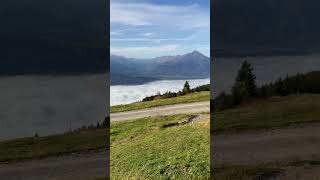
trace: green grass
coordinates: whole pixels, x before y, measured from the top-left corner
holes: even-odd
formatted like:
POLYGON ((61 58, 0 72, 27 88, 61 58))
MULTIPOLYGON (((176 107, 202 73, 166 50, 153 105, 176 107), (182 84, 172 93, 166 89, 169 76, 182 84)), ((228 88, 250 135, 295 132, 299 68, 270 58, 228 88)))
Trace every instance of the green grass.
MULTIPOLYGON (((210 129, 209 120, 197 122, 193 124, 164 128, 164 125, 184 120, 191 115, 174 115, 140 119, 135 121, 115 122, 111 123, 111 176, 115 179, 196 179, 202 178, 203 179, 209 179, 210 135, 209 133, 210 129)), ((308 94, 283 97, 275 97, 265 100, 261 100, 239 107, 216 113, 215 116, 217 119, 214 123, 213 131, 217 133, 247 130, 263 129, 284 127, 289 125, 303 123, 320 122, 320 95, 308 94)), ((88 151, 93 150, 100 150, 105 148, 107 139, 107 129, 96 129, 94 130, 88 130, 70 134, 35 138, 26 138, 2 142, 0 144, 0 162, 59 155, 67 153, 88 151)), ((284 167, 268 163, 268 165, 246 166, 231 166, 219 167, 214 169, 215 173, 213 178, 225 180, 232 179, 253 179, 261 174, 265 175, 276 173, 284 167)))
POLYGON ((176 115, 171 116, 141 119, 135 122, 120 122, 111 124, 111 157, 110 162, 112 179, 200 179, 209 179, 210 169, 210 161, 209 157, 210 151, 210 145, 209 120, 186 125, 162 128, 166 124, 186 119, 187 115, 176 115))
POLYGON ((88 151, 94 150, 98 150, 102 149, 106 147, 107 139, 107 129, 97 129, 93 130, 88 130, 70 134, 66 135, 60 135, 44 137, 32 138, 24 138, 16 140, 5 141, 0 143, 0 162, 26 159, 47 157, 48 156, 54 156, 68 153, 88 151))
POLYGON ((142 109, 160 106, 166 105, 170 105, 182 103, 189 103, 203 101, 209 101, 210 99, 210 92, 208 91, 204 91, 202 92, 197 92, 182 96, 176 97, 177 98, 157 99, 152 101, 140 102, 124 105, 111 106, 111 113, 128 111, 142 109))
POLYGON ((277 128, 285 127, 290 125, 304 123, 320 122, 320 95, 310 94, 305 94, 303 95, 295 95, 284 97, 274 97, 267 100, 260 100, 248 105, 244 105, 241 107, 231 109, 220 112, 216 112, 214 115, 215 120, 212 129, 214 133, 229 132, 245 130, 251 130, 277 128))

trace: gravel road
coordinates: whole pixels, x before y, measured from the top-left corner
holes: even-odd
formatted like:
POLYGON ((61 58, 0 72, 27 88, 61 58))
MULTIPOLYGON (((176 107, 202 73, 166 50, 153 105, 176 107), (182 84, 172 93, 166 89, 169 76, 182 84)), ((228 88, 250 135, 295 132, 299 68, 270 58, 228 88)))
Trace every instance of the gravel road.
POLYGON ((214 143, 210 145, 214 152, 214 164, 217 165, 221 164, 246 165, 253 165, 258 163, 282 161, 303 160, 320 160, 320 132, 319 134, 320 124, 311 124, 309 125, 305 125, 265 131, 249 132, 246 133, 218 135, 211 138, 214 143))
POLYGON ((187 113, 195 113, 206 112, 210 112, 210 102, 208 101, 205 101, 201 102, 184 104, 180 104, 172 105, 162 106, 151 108, 141 110, 137 110, 125 112, 115 113, 111 113, 111 121, 122 121, 135 119, 147 117, 152 117, 162 115, 169 115, 187 113))
POLYGON ((6 164, 7 163, 0 163, 0 179, 3 180, 61 180, 70 180, 74 179, 81 180, 89 180, 94 179, 98 177, 104 177, 107 173, 106 169, 107 165, 107 152, 101 152, 97 153, 89 152, 91 153, 76 154, 56 157, 52 157, 36 160, 24 161, 6 164))

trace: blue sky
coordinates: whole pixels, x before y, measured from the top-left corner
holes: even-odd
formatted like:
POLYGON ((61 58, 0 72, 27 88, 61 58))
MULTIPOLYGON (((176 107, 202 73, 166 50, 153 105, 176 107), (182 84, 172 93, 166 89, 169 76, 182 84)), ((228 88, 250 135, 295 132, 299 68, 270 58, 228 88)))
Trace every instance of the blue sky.
POLYGON ((208 56, 210 55, 210 9, 209 0, 111 0, 111 17, 110 42, 111 54, 120 55, 135 58, 149 58, 170 55, 175 55, 188 53, 196 50, 208 56))

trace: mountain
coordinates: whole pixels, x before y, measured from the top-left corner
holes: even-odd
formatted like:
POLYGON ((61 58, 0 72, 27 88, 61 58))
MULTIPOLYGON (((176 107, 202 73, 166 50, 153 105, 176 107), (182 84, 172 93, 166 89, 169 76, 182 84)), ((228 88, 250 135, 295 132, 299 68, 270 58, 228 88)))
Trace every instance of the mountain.
POLYGON ((172 77, 191 78, 204 78, 209 77, 210 71, 210 59, 197 51, 193 51, 193 52, 188 54, 168 57, 161 57, 153 59, 155 63, 155 68, 153 69, 152 70, 156 76, 172 77))
POLYGON ((300 53, 301 54, 313 52, 320 52, 320 26, 319 22, 320 12, 317 7, 320 7, 320 1, 316 0, 231 0, 223 0, 219 1, 214 1, 212 4, 211 18, 212 17, 211 37, 215 37, 213 45, 214 52, 211 53, 215 56, 248 55, 273 55, 286 54, 288 55, 300 53))
POLYGON ((199 78, 208 78, 210 74, 210 59, 197 51, 192 52, 187 54, 174 56, 166 56, 149 59, 136 59, 113 55, 110 56, 110 60, 111 84, 138 84, 156 80, 165 79, 176 79, 199 78))
POLYGON ((144 70, 148 67, 149 67, 149 63, 148 63, 143 60, 139 60, 130 58, 122 57, 124 56, 111 55, 110 58, 110 64, 111 84, 141 84, 143 83, 153 81, 158 79, 156 78, 149 77, 145 74, 144 70))

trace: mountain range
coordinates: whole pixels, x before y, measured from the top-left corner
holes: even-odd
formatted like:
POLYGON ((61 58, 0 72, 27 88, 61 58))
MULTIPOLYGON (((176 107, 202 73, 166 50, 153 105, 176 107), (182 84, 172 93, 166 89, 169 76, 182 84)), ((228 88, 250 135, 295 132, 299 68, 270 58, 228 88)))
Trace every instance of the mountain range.
POLYGON ((210 76, 210 58, 204 55, 197 51, 192 52, 187 54, 174 56, 164 56, 155 58, 147 59, 137 59, 129 58, 121 56, 113 55, 110 56, 110 63, 111 83, 112 85, 125 84, 138 84, 156 80, 169 79, 184 79, 207 78, 210 76))

